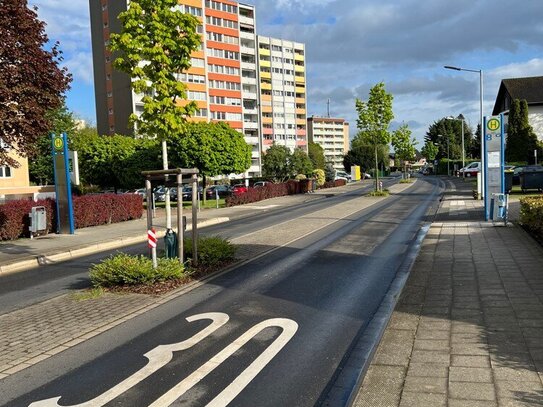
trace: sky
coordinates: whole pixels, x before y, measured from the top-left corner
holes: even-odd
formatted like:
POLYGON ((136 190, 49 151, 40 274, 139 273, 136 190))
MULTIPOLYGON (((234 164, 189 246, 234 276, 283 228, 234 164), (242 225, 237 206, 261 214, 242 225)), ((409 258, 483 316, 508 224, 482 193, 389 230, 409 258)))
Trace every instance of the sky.
MULTIPOLYGON (((257 34, 306 43, 306 56, 308 115, 326 116, 328 98, 332 117, 343 117, 351 123, 351 136, 356 133, 355 99, 367 100, 370 88, 380 82, 384 82, 386 90, 393 95, 394 119, 391 130, 406 122, 422 148, 424 136, 430 125, 444 117, 463 115, 473 129, 479 121, 479 73, 446 70, 442 66, 447 65, 483 71, 484 85, 484 115, 491 115, 501 79, 543 75, 543 0, 366 0, 244 0, 256 6, 257 34)), ((29 0, 30 5, 38 5, 38 17, 47 23, 46 31, 51 41, 59 41, 64 54, 64 63, 75 78, 67 95, 67 106, 80 118, 92 124, 96 123, 93 83, 92 54, 90 35, 89 0, 29 0)))

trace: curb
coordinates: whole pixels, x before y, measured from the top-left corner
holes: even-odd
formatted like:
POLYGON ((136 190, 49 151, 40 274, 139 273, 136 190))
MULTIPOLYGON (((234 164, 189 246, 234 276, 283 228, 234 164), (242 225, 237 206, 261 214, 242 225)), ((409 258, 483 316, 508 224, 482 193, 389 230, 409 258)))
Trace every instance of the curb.
MULTIPOLYGON (((82 257, 87 255, 92 254, 145 242, 147 241, 147 236, 145 231, 140 234, 142 235, 125 237, 120 239, 113 240, 100 243, 93 243, 83 247, 62 252, 52 252, 49 254, 40 254, 31 259, 23 260, 0 266, 0 275, 4 275, 24 271, 46 265, 58 263, 82 257)), ((231 221, 229 217, 216 217, 198 223, 198 228, 201 228, 231 221)), ((188 223, 186 231, 192 231, 192 225, 188 223)))

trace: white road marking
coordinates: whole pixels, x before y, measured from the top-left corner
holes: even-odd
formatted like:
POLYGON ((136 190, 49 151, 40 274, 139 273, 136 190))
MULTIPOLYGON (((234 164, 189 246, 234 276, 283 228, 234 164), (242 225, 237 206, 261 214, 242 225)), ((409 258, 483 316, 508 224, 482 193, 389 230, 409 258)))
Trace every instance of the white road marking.
POLYGON ((208 404, 208 407, 220 407, 228 405, 248 384, 277 354, 290 340, 294 335, 298 328, 298 324, 294 320, 279 318, 264 321, 254 326, 190 375, 154 402, 148 407, 160 407, 169 406, 173 403, 186 392, 204 378, 222 363, 264 329, 270 327, 278 327, 284 329, 279 337, 229 385, 208 404))
MULTIPOLYGON (((150 360, 145 366, 123 381, 101 395, 92 400, 70 407, 101 407, 131 388, 163 367, 171 361, 174 352, 185 350, 190 348, 201 341, 228 322, 229 316, 224 313, 205 313, 192 316, 185 319, 189 322, 206 319, 211 319, 212 323, 208 326, 187 340, 178 343, 166 345, 160 345, 143 355, 150 360)), ((61 407, 58 403, 61 397, 53 398, 34 402, 28 407, 61 407)))

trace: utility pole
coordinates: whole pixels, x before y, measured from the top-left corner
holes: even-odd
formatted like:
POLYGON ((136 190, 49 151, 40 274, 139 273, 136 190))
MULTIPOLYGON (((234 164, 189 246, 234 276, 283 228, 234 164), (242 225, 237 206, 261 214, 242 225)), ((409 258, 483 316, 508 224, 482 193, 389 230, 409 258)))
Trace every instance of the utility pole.
POLYGON ((330 98, 328 98, 327 103, 327 117, 330 118, 330 98))

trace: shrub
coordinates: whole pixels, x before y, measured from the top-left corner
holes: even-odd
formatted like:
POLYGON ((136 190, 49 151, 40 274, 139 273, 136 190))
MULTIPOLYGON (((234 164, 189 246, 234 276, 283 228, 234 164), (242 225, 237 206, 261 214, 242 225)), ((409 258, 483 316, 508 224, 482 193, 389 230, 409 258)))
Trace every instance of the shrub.
POLYGON ((368 196, 373 197, 385 197, 389 196, 390 193, 389 192, 387 189, 385 189, 381 191, 373 191, 369 193, 368 192, 368 196))
POLYGON ((31 200, 15 200, 6 202, 0 206, 0 240, 14 240, 24 236, 29 237, 29 228, 30 222, 28 214, 31 212, 31 208, 35 206, 44 206, 46 210, 47 232, 56 231, 56 208, 54 200, 48 199, 46 200, 40 200, 35 202, 31 200))
POLYGON ((325 182, 322 188, 332 188, 346 185, 347 181, 343 179, 339 179, 334 181, 325 182))
POLYGON ((94 287, 109 287, 125 285, 148 284, 152 284, 163 281, 182 278, 183 274, 184 268, 176 259, 159 259, 157 268, 153 269, 152 260, 144 256, 133 256, 123 253, 119 253, 104 260, 100 263, 92 266, 90 272, 90 276, 91 282, 94 287))
POLYGON ((519 222, 524 226, 531 232, 540 238, 543 238, 543 196, 535 196, 533 197, 527 197, 521 198, 520 203, 520 217, 519 222))
POLYGON ((325 173, 324 170, 320 169, 317 169, 313 171, 313 176, 315 177, 316 181, 318 187, 322 187, 326 181, 325 177, 325 173))
MULTIPOLYGON (((231 261, 235 258, 236 247, 224 238, 216 237, 198 237, 198 259, 200 266, 207 267, 214 267, 226 262, 231 261)), ((186 238, 184 241, 184 250, 185 258, 193 258, 192 245, 192 239, 186 238)))

